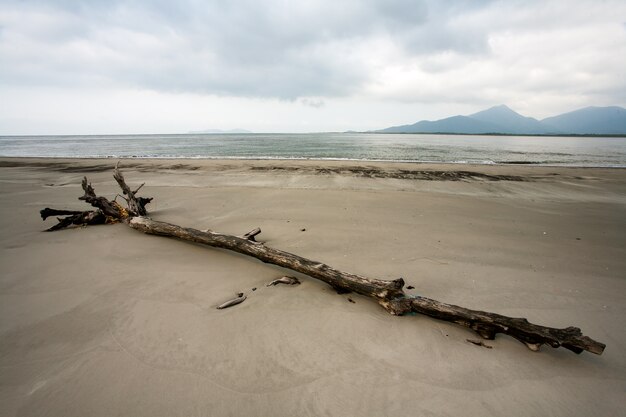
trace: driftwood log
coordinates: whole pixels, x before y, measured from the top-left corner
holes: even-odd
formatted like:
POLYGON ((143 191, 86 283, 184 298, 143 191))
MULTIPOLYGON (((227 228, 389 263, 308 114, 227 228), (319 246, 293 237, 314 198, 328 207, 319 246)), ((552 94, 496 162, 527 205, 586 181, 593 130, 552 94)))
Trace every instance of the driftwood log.
POLYGON ((533 351, 538 351, 544 343, 554 348, 563 347, 577 353, 586 351, 600 355, 606 346, 586 336, 576 326, 559 329, 533 324, 522 318, 513 318, 489 312, 479 311, 444 303, 424 297, 408 295, 403 290, 405 284, 402 278, 390 281, 364 277, 335 269, 326 264, 266 246, 255 239, 262 231, 257 228, 241 236, 230 235, 184 227, 150 219, 147 215, 146 205, 153 199, 135 196, 143 184, 133 191, 128 186, 117 164, 114 170, 114 177, 123 192, 122 198, 126 201, 126 208, 116 201, 97 196, 94 189, 85 177, 81 183, 85 194, 80 198, 97 209, 81 212, 46 208, 40 211, 43 220, 50 216, 67 216, 58 218, 59 223, 46 230, 55 231, 74 225, 89 225, 122 222, 134 229, 149 234, 170 237, 233 251, 256 258, 266 263, 277 265, 325 282, 339 292, 354 292, 374 300, 391 314, 400 316, 412 313, 419 313, 441 320, 455 323, 470 328, 483 338, 491 340, 499 333, 507 334, 523 343, 533 351))

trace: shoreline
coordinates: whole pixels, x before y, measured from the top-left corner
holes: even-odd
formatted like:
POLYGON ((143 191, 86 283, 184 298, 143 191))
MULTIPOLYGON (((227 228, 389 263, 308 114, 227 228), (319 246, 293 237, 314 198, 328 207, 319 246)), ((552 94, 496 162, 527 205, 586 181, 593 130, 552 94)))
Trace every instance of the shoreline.
POLYGON ((237 235, 260 226, 259 239, 276 248, 322 262, 344 271, 388 281, 402 276, 415 294, 474 309, 498 313, 553 327, 578 326, 585 334, 608 345, 601 356, 546 347, 534 353, 510 337, 500 335, 485 348, 466 342, 476 334, 462 327, 421 316, 392 317, 371 301, 354 294, 340 295, 326 285, 298 274, 299 287, 265 286, 269 282, 291 272, 224 251, 139 233, 120 223, 44 233, 56 220, 41 221, 37 212, 44 207, 73 210, 90 210, 82 200, 81 180, 86 175, 98 194, 112 198, 119 192, 112 175, 115 159, 0 158, 0 369, 0 395, 5 415, 133 416, 188 415, 210 409, 213 416, 242 415, 360 415, 365 417, 395 414, 557 416, 618 415, 624 408, 623 392, 626 387, 626 334, 622 331, 626 313, 626 173, 623 169, 521 166, 374 163, 335 161, 296 161, 123 159, 120 166, 131 189, 145 182, 140 195, 156 199, 147 207, 151 218, 175 224, 237 235), (249 297, 244 303, 222 311, 215 308, 241 291, 249 297))
POLYGON ((626 138, 626 133, 610 134, 557 134, 507 133, 465 133, 443 132, 393 132, 371 131, 330 131, 326 132, 301 132, 297 133, 289 132, 243 132, 239 133, 231 132, 218 132, 202 133, 198 132, 176 133, 125 133, 109 134, 105 133, 99 134, 54 134, 50 135, 38 134, 33 135, 23 134, 12 135, 8 134, 0 135, 0 139, 5 138, 40 137, 111 137, 119 136, 123 137, 132 136, 178 136, 201 135, 241 136, 250 135, 314 135, 325 134, 348 135, 352 134, 385 135, 439 135, 462 136, 483 136, 506 137, 543 137, 588 138, 626 138))
POLYGON ((602 137, 587 140, 579 137, 546 138, 505 136, 498 138, 481 135, 468 136, 434 135, 411 135, 400 137, 396 135, 369 135, 359 134, 349 135, 331 134, 261 135, 219 135, 207 136, 181 135, 179 140, 167 135, 154 135, 140 136, 134 135, 77 137, 34 137, 29 139, 7 138, 0 140, 0 154, 17 157, 127 159, 274 160, 320 160, 353 161, 359 163, 381 162, 392 163, 421 163, 523 165, 626 168, 624 138, 602 137))
POLYGON ((342 164, 347 163, 385 165, 399 165, 429 167, 441 166, 446 167, 527 167, 566 169, 600 169, 619 170, 626 169, 626 165, 583 165, 551 164, 517 161, 510 161, 506 163, 497 163, 493 162, 485 163, 460 161, 456 162, 423 161, 403 160, 381 160, 338 158, 298 158, 260 157, 256 158, 246 157, 118 157, 108 156, 104 157, 84 156, 77 157, 39 156, 0 156, 0 166, 11 167, 11 161, 18 161, 23 163, 14 165, 26 166, 30 163, 37 163, 37 161, 50 161, 55 162, 62 161, 66 163, 73 161, 89 162, 112 161, 118 161, 122 162, 131 161, 147 162, 147 163, 188 161, 225 163, 230 162, 264 162, 269 163, 274 162, 285 163, 292 162, 297 163, 301 162, 308 163, 337 163, 342 164))
POLYGON ((291 158, 277 157, 207 157, 203 156, 193 157, 184 156, 178 157, 167 156, 163 157, 157 157, 151 156, 147 157, 131 156, 120 157, 114 156, 82 156, 78 157, 58 156, 0 156, 0 160, 32 160, 40 159, 45 160, 120 160, 157 161, 166 160, 177 161, 181 160, 202 161, 287 161, 340 162, 366 163, 399 164, 438 165, 469 166, 530 166, 560 168, 573 168, 626 169, 626 165, 604 165, 574 164, 565 164, 518 161, 497 162, 491 161, 480 162, 474 161, 447 161, 447 162, 420 160, 393 160, 371 159, 331 158, 317 158, 295 157, 291 158))

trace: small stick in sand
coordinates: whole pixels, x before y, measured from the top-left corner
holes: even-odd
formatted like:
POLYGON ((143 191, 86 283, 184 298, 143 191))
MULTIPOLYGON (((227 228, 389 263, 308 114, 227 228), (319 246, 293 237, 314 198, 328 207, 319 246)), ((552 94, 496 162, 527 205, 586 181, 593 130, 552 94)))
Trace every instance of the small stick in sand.
POLYGON ((466 341, 475 345, 484 347, 490 349, 492 349, 492 346, 490 345, 485 344, 483 341, 474 339, 466 339, 466 341))
POLYGON ((217 307, 217 309, 224 309, 241 303, 246 300, 247 297, 242 293, 238 293, 237 297, 222 304, 217 307))
POLYGON ((279 284, 293 285, 297 285, 301 283, 296 277, 288 276, 284 276, 280 278, 275 280, 274 280, 266 285, 267 287, 272 286, 279 284))

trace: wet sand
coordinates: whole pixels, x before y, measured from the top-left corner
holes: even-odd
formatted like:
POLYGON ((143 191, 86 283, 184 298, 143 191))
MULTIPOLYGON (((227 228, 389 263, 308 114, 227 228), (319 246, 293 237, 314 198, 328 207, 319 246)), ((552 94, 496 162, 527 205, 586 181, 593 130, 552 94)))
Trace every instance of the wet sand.
POLYGON ((37 211, 45 207, 79 210, 89 208, 79 200, 81 179, 86 174, 99 194, 112 198, 118 191, 111 174, 114 160, 0 159, 0 416, 195 416, 370 416, 403 415, 440 416, 609 416, 621 414, 626 407, 626 169, 613 169, 368 163, 317 161, 122 160, 122 168, 130 185, 146 183, 141 194, 156 198, 148 207, 153 218, 186 226, 239 235, 260 226, 260 241, 358 274, 385 279, 401 277, 416 289, 408 292, 475 309, 528 318, 531 322, 556 327, 579 326, 585 334, 608 345, 602 356, 544 347, 537 354, 510 337, 499 335, 489 349, 466 342, 476 335, 465 328, 423 317, 393 317, 368 299, 352 294, 339 295, 324 284, 300 275, 302 285, 264 287, 287 271, 232 253, 143 234, 119 224, 43 233, 55 220, 41 221, 37 211), (242 291, 249 296, 244 303, 222 311, 214 308, 242 291))

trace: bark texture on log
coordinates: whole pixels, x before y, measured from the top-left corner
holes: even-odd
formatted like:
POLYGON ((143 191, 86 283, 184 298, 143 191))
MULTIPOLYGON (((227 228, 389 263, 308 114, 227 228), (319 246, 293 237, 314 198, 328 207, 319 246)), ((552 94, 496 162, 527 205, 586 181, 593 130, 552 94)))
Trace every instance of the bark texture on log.
POLYGON ((114 168, 114 178, 122 190, 123 194, 127 196, 126 200, 128 204, 128 212, 130 216, 147 216, 147 211, 145 206, 153 200, 151 198, 136 197, 136 193, 142 188, 144 184, 141 184, 135 191, 131 191, 129 186, 127 185, 123 176, 119 168, 119 161, 114 168))
POLYGON ((410 312, 422 314, 441 320, 452 322, 472 329, 485 339, 494 340, 496 333, 503 333, 513 337, 523 343, 531 350, 538 351, 542 345, 546 344, 554 348, 563 347, 577 353, 587 351, 600 355, 604 350, 606 345, 583 335, 581 329, 574 327, 569 327, 562 329, 552 328, 531 323, 525 318, 516 318, 500 315, 495 313, 473 310, 458 306, 444 303, 421 296, 398 298, 384 302, 383 307, 395 315, 402 315, 410 312))
POLYGON ((103 224, 107 222, 107 218, 100 210, 96 211, 83 211, 85 212, 76 211, 60 210, 45 208, 39 212, 43 220, 45 220, 50 216, 64 215, 68 217, 61 218, 57 218, 58 222, 57 224, 45 230, 48 231, 54 231, 66 228, 72 225, 82 226, 103 224))
POLYGON ((46 220, 47 218, 51 216, 74 215, 82 214, 83 212, 84 211, 62 210, 47 208, 43 208, 45 209, 40 210, 40 215, 42 218, 42 220, 46 220))
POLYGON ((116 202, 114 201, 110 201, 104 197, 99 197, 97 196, 93 187, 88 181, 86 177, 84 177, 82 183, 82 187, 84 191, 84 195, 78 198, 97 208, 106 216, 116 220, 121 221, 129 217, 128 211, 116 202))
POLYGON ((501 333, 512 336, 535 352, 544 344, 554 347, 563 347, 577 353, 585 351, 601 355, 606 345, 585 336, 577 326, 558 329, 529 323, 525 318, 513 318, 494 313, 475 310, 444 303, 424 297, 407 295, 403 290, 404 282, 402 278, 390 281, 370 278, 341 271, 320 262, 266 246, 256 241, 254 237, 262 232, 258 227, 241 237, 184 227, 150 219, 145 207, 153 198, 135 197, 143 184, 134 191, 129 188, 116 164, 114 177, 124 194, 129 207, 125 208, 118 203, 97 195, 85 176, 82 185, 85 194, 81 198, 99 210, 82 212, 63 211, 46 208, 40 212, 43 219, 53 215, 69 215, 49 230, 58 230, 74 224, 84 225, 117 222, 124 222, 132 228, 148 234, 169 237, 229 250, 250 256, 267 263, 290 269, 327 283, 339 292, 354 292, 375 300, 392 315, 401 315, 417 313, 468 327, 485 339, 494 339, 496 334, 501 333))

